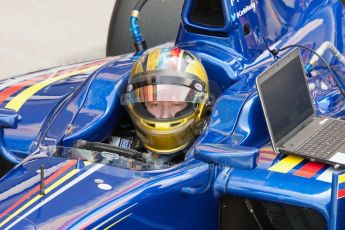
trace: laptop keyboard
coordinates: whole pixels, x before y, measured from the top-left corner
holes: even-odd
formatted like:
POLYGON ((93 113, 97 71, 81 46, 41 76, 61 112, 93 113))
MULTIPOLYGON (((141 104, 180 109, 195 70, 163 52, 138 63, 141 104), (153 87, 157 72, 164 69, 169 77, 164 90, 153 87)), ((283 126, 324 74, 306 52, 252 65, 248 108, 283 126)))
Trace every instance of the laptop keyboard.
POLYGON ((326 159, 337 149, 345 142, 345 131, 344 133, 345 122, 340 120, 331 120, 321 129, 297 147, 295 151, 300 154, 317 158, 322 159, 326 159))

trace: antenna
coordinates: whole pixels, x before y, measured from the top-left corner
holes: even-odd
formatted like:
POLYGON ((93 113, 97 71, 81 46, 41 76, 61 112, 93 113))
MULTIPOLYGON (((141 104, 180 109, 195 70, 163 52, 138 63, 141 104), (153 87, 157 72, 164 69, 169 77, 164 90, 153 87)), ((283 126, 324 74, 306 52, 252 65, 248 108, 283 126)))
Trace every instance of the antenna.
POLYGON ((40 195, 45 195, 45 191, 44 176, 44 165, 41 165, 40 168, 40 195))

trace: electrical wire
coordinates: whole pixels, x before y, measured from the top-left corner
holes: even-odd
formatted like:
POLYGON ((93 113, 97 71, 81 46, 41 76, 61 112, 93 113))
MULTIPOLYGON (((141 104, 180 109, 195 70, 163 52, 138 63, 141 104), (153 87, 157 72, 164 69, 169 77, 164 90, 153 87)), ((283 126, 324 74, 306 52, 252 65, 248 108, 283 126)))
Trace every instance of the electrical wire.
POLYGON ((289 45, 279 49, 274 49, 272 50, 268 49, 268 50, 272 55, 276 57, 278 54, 278 53, 287 49, 296 47, 307 50, 312 53, 318 56, 319 58, 324 64, 328 70, 335 82, 339 90, 344 98, 345 98, 345 93, 343 89, 341 88, 341 84, 335 75, 333 71, 330 66, 323 57, 319 55, 316 51, 308 47, 302 45, 296 44, 292 45, 289 45))
POLYGON ((268 51, 275 57, 277 57, 278 53, 278 50, 275 49, 271 50, 268 46, 266 42, 265 41, 265 46, 268 51))
POLYGON ((263 229, 262 225, 261 225, 259 220, 256 215, 253 207, 249 199, 245 199, 245 202, 244 200, 245 205, 247 208, 247 209, 249 212, 253 217, 255 221, 260 229, 260 230, 264 230, 263 229))

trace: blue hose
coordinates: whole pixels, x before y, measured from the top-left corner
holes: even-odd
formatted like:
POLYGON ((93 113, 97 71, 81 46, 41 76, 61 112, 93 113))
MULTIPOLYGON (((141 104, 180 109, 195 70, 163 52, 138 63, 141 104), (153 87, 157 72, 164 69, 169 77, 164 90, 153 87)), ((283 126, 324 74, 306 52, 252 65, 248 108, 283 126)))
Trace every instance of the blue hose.
POLYGON ((148 0, 139 0, 135 6, 132 12, 132 14, 130 20, 130 31, 132 35, 134 42, 134 44, 133 44, 136 51, 136 54, 133 56, 136 56, 140 54, 147 49, 146 41, 140 31, 140 26, 139 28, 138 20, 139 14, 144 5, 146 4, 148 0))
POLYGON ((137 22, 138 20, 138 18, 133 16, 131 16, 130 23, 130 31, 131 33, 135 43, 138 44, 142 43, 144 40, 143 36, 140 31, 140 28, 137 22))

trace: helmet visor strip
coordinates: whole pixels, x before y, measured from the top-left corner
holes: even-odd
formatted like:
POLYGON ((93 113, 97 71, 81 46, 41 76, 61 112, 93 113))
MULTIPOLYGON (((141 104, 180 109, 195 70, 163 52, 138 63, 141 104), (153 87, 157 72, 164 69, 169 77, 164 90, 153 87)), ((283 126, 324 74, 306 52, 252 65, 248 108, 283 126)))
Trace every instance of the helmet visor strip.
POLYGON ((137 88, 148 85, 164 84, 173 85, 183 85, 194 89, 201 92, 205 92, 206 90, 204 82, 194 75, 189 73, 183 72, 175 72, 167 70, 161 72, 153 71, 139 74, 132 78, 128 86, 128 92, 137 88))
POLYGON ((180 102, 201 103, 205 103, 207 95, 205 87, 203 82, 196 78, 188 78, 177 76, 157 76, 149 75, 151 76, 139 77, 129 83, 127 91, 128 93, 122 96, 122 104, 126 105, 131 104, 147 102, 180 102))
POLYGON ((136 89, 129 93, 123 95, 122 100, 122 104, 126 105, 131 104, 149 102, 189 102, 195 104, 204 103, 206 99, 206 93, 197 91, 185 86, 173 85, 147 85, 149 86, 144 86, 136 89))

